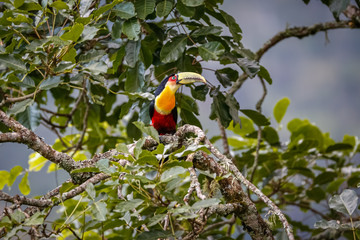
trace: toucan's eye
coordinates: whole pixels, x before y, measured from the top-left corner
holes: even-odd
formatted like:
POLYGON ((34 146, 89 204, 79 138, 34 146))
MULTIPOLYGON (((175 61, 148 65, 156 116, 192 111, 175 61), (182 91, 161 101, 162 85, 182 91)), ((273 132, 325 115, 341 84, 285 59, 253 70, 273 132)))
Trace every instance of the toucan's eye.
POLYGON ((176 76, 174 76, 173 75, 172 80, 176 80, 176 76))

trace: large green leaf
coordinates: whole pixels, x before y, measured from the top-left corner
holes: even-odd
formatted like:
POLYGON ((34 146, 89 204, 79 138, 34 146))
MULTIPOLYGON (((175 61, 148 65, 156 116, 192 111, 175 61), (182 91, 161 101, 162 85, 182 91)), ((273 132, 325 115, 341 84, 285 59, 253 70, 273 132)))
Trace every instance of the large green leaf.
POLYGON ((290 99, 286 97, 277 102, 274 108, 273 112, 275 120, 279 123, 280 123, 285 114, 288 107, 290 103, 290 99))
POLYGON ((91 206, 91 211, 93 214, 96 220, 101 221, 105 221, 107 219, 106 216, 108 212, 107 205, 106 203, 102 201, 97 201, 99 202, 94 202, 92 208, 91 206))
POLYGON ((207 35, 215 35, 217 36, 221 34, 222 30, 223 29, 219 26, 203 26, 205 27, 198 28, 191 33, 192 38, 193 37, 197 37, 207 35))
POLYGON ((16 103, 6 112, 10 115, 15 115, 24 111, 25 111, 25 110, 28 106, 32 105, 34 101, 32 100, 34 99, 26 99, 26 100, 19 102, 16 103))
POLYGON ((358 203, 358 197, 355 191, 350 189, 345 189, 340 195, 336 195, 332 196, 329 200, 329 207, 333 209, 346 215, 347 215, 351 216, 356 209, 357 209, 358 203))
POLYGON ((156 0, 135 0, 135 7, 137 14, 137 16, 141 19, 145 19, 147 15, 148 15, 154 11, 155 7, 156 0))
POLYGON ((26 172, 23 177, 20 183, 19 184, 19 188, 20 192, 24 195, 28 195, 29 194, 31 189, 30 190, 30 186, 28 178, 28 172, 26 172))
POLYGON ((26 65, 23 60, 19 58, 12 55, 2 54, 0 54, 0 63, 4 63, 3 64, 11 69, 19 71, 24 73, 28 70, 27 69, 26 65))
POLYGON ((83 24, 77 23, 75 23, 68 32, 65 32, 62 36, 61 34, 61 39, 64 40, 69 40, 75 42, 78 40, 82 33, 84 29, 84 28, 83 24))
POLYGON ((126 20, 123 25, 123 33, 127 36, 129 40, 133 40, 137 41, 139 39, 140 29, 140 24, 136 18, 131 18, 133 19, 126 20))
POLYGON ((257 111, 249 109, 242 109, 240 111, 252 120, 253 120, 256 125, 261 126, 265 126, 270 125, 270 121, 263 115, 257 111))
POLYGON ((0 190, 2 190, 6 184, 8 184, 9 179, 10 175, 10 173, 9 172, 4 170, 0 170, 0 190))
POLYGON ((210 119, 214 120, 214 119, 218 118, 223 126, 226 127, 228 127, 232 119, 232 117, 230 114, 230 109, 228 105, 226 103, 226 99, 224 95, 219 91, 212 92, 213 102, 211 106, 211 110, 210 119))
POLYGON ((58 86, 62 80, 61 80, 60 76, 53 76, 48 78, 40 84, 39 89, 44 90, 48 90, 50 89, 58 86))
POLYGON ((129 68, 127 73, 125 85, 125 91, 132 92, 137 92, 141 90, 141 89, 144 85, 144 72, 145 70, 144 65, 142 62, 138 62, 134 68, 129 68))
POLYGON ((185 50, 187 40, 187 36, 183 34, 182 34, 175 37, 165 44, 162 48, 160 54, 160 60, 165 63, 168 63, 173 62, 179 59, 183 54, 185 50))
POLYGON ((217 60, 221 54, 225 53, 225 49, 221 43, 219 42, 211 41, 213 42, 210 42, 200 45, 199 49, 199 53, 203 60, 207 61, 212 60, 217 60))
POLYGON ((28 107, 22 112, 17 114, 16 117, 20 123, 29 129, 34 130, 40 125, 41 115, 40 117, 40 112, 39 108, 35 105, 32 105, 28 107))
POLYGON ((10 174, 8 179, 8 183, 7 183, 10 188, 12 185, 15 181, 18 176, 22 173, 23 169, 21 166, 17 166, 13 167, 10 171, 10 174))
POLYGON ((141 41, 131 41, 131 40, 126 44, 125 51, 125 58, 124 58, 126 62, 129 67, 134 68, 139 59, 140 48, 141 46, 141 41))
POLYGON ((135 209, 141 205, 144 201, 145 200, 139 199, 132 199, 132 200, 120 202, 120 203, 116 205, 115 210, 120 212, 124 212, 131 211, 135 209))
POLYGON ((238 78, 238 71, 235 70, 231 68, 224 68, 215 71, 215 75, 216 77, 219 81, 224 87, 227 87, 232 85, 232 82, 235 82, 238 78))
POLYGON ((156 7, 156 15, 159 17, 164 17, 168 15, 172 9, 173 7, 173 2, 170 0, 165 0, 160 2, 159 2, 156 7))
POLYGON ((263 78, 264 79, 270 84, 272 84, 272 79, 268 71, 267 70, 267 69, 260 65, 260 69, 258 73, 258 76, 263 78))
POLYGON ((224 19, 235 41, 238 42, 240 41, 242 37, 241 35, 242 31, 238 24, 237 24, 235 20, 232 16, 228 14, 225 11, 221 10, 220 9, 220 13, 224 19))
POLYGON ((184 168, 180 166, 175 166, 163 172, 160 179, 161 182, 167 182, 175 178, 180 174, 187 172, 187 169, 184 168))
POLYGON ((89 11, 90 8, 93 2, 93 0, 80 0, 79 8, 79 12, 81 17, 86 17, 90 15, 91 11, 89 11))
POLYGON ((115 6, 114 11, 116 15, 124 19, 128 19, 134 17, 135 15, 135 7, 133 3, 131 2, 124 1, 119 4, 115 6))
POLYGON ((157 130, 152 126, 144 126, 146 125, 142 122, 133 122, 134 125, 144 133, 150 136, 158 142, 159 142, 159 136, 157 130))

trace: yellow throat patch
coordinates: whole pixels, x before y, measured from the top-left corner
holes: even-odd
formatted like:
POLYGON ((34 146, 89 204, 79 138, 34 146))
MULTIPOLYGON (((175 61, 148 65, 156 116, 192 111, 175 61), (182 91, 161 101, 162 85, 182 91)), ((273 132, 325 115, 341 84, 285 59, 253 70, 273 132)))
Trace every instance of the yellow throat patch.
POLYGON ((155 107, 156 111, 164 115, 168 115, 172 110, 175 106, 175 93, 178 87, 174 87, 172 86, 166 85, 163 91, 156 97, 155 102, 155 107))

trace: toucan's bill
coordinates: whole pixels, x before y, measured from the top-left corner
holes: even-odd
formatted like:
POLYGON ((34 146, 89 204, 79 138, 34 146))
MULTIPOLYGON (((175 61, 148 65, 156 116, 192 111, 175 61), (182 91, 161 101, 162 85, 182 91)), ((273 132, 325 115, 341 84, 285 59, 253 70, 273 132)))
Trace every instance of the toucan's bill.
POLYGON ((188 84, 196 82, 199 82, 206 83, 206 79, 201 75, 193 72, 180 72, 182 73, 178 73, 177 82, 175 83, 180 84, 188 84))

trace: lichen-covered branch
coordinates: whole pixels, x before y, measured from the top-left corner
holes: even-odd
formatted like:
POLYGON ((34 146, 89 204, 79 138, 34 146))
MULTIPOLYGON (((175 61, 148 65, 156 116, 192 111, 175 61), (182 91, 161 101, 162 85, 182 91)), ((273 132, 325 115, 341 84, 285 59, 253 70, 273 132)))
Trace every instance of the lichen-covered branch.
POLYGON ((37 152, 44 157, 50 161, 54 163, 58 164, 68 172, 70 172, 78 167, 78 165, 70 156, 65 153, 59 152, 55 150, 49 145, 45 143, 42 139, 33 132, 25 127, 21 124, 12 118, 8 116, 0 109, 0 121, 15 132, 11 134, 7 133, 0 133, 0 139, 12 137, 13 142, 16 142, 26 144, 30 148, 37 152))

